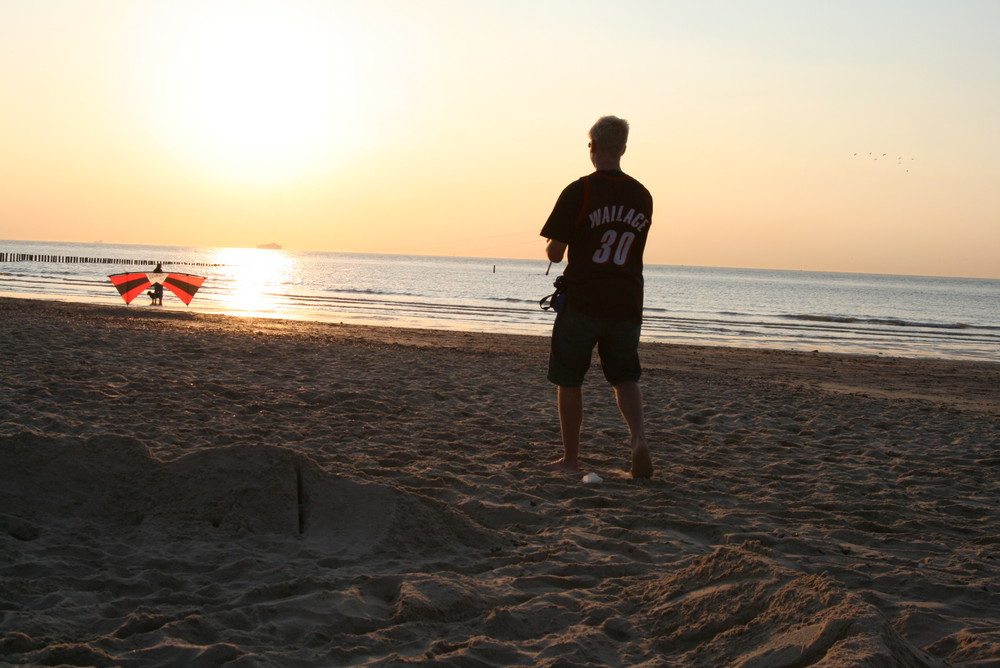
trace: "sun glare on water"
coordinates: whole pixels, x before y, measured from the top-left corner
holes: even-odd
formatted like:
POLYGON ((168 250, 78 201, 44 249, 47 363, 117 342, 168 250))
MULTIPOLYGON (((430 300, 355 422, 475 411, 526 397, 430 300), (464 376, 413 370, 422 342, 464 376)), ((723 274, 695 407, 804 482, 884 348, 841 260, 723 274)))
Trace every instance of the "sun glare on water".
POLYGON ((152 84, 161 140, 193 166, 226 181, 275 184, 292 181, 335 161, 357 141, 363 77, 352 41, 359 36, 324 4, 285 4, 250 0, 246 2, 218 2, 194 4, 186 11, 164 17, 152 84))
POLYGON ((265 317, 281 316, 284 304, 277 295, 287 292, 286 283, 295 280, 296 264, 289 256, 279 251, 241 248, 219 249, 211 261, 225 266, 219 269, 219 282, 226 287, 221 304, 234 315, 265 317))

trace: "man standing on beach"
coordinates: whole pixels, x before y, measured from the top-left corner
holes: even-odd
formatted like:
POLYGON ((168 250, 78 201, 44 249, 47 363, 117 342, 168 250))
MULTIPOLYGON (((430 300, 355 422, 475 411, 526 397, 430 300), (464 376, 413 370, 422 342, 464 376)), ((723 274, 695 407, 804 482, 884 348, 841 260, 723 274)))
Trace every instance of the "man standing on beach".
POLYGON ((552 334, 548 379, 559 387, 557 397, 564 457, 544 466, 549 470, 579 470, 578 457, 583 416, 582 383, 590 365, 593 348, 597 345, 605 378, 614 388, 618 406, 629 428, 631 444, 631 475, 635 478, 651 478, 653 467, 644 433, 642 395, 638 382, 642 371, 638 355, 643 299, 643 253, 652 217, 652 196, 641 183, 621 171, 620 162, 626 148, 629 128, 626 120, 609 115, 599 119, 589 132, 590 159, 596 171, 565 187, 540 234, 547 239, 546 253, 550 262, 561 262, 568 249, 568 261, 562 286, 567 299, 557 315, 552 334))

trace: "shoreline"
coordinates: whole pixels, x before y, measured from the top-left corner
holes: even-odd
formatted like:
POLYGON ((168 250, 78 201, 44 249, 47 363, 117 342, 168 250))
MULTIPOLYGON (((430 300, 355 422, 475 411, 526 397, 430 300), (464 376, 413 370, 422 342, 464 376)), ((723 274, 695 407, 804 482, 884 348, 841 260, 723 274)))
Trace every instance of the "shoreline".
MULTIPOLYGON (((656 322, 660 317, 648 312, 643 334, 643 342, 702 348, 727 348, 786 352, 820 353, 851 356, 877 356, 916 360, 940 360, 989 363, 996 361, 988 342, 979 341, 974 345, 968 341, 959 347, 950 341, 922 345, 906 338, 889 337, 881 340, 858 338, 797 338, 786 333, 763 337, 748 332, 732 333, 688 332, 681 322, 676 330, 656 322)), ((552 314, 538 322, 512 322, 444 317, 429 317, 423 304, 417 309, 414 305, 396 304, 383 314, 376 299, 374 311, 338 306, 338 298, 333 299, 321 308, 297 308, 283 314, 242 312, 216 304, 211 306, 201 299, 177 312, 226 316, 247 319, 284 320, 295 322, 325 324, 350 324, 364 326, 487 334, 494 333, 515 333, 527 336, 549 337, 552 314)), ((88 298, 0 291, 0 299, 20 299, 84 304, 94 306, 120 307, 122 303, 102 297, 88 298)), ((162 312, 176 312, 169 302, 162 312)), ((343 301, 356 306, 357 299, 349 298, 343 301)), ((457 307, 437 304, 446 311, 457 307)))
MULTIPOLYGON (((639 345, 644 371, 659 370, 697 366, 701 372, 733 374, 745 369, 741 376, 814 386, 828 392, 870 392, 877 396, 923 399, 995 414, 1000 412, 1000 362, 930 358, 895 357, 890 355, 827 352, 644 341, 639 345)), ((162 320, 165 324, 197 323, 211 330, 235 333, 273 334, 310 339, 324 337, 330 341, 357 341, 363 338, 372 343, 393 344, 487 352, 501 346, 525 353, 547 356, 548 335, 516 334, 303 320, 152 309, 123 309, 117 305, 0 296, 0 310, 26 311, 49 309, 75 317, 92 316, 111 322, 162 320)), ((587 386, 605 382, 596 366, 588 376, 587 386)), ((542 357, 538 371, 544 380, 546 357, 542 357)))
POLYGON ((992 661, 1000 652, 1000 456, 1000 364, 642 343, 647 433, 656 470, 651 481, 629 479, 627 432, 596 364, 589 375, 580 475, 540 471, 560 451, 554 387, 545 380, 548 337, 274 320, 0 297, 0 345, 5 357, 0 406, 0 579, 7 611, 0 625, 0 663, 146 666, 238 662, 266 666, 359 665, 771 665, 796 656, 797 665, 958 665, 992 661), (598 485, 581 482, 588 470, 604 478, 598 485))

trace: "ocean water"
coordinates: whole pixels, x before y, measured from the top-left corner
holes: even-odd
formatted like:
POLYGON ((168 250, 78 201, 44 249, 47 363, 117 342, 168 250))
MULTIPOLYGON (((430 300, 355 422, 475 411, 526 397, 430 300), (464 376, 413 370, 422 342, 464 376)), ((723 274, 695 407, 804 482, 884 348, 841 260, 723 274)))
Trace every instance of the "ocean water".
MULTIPOLYGON (((0 295, 99 303, 129 308, 157 308, 247 316, 544 335, 550 332, 553 315, 540 309, 537 302, 550 292, 562 265, 554 265, 547 276, 548 261, 360 254, 272 250, 0 241, 0 295), (167 291, 163 307, 151 307, 144 294, 127 307, 109 280, 109 274, 152 270, 154 262, 164 262, 164 271, 200 274, 207 279, 189 307, 167 291), (100 261, 65 261, 68 257, 100 261)), ((1000 361, 1000 280, 646 265, 644 340, 712 345, 935 358, 1000 361)))

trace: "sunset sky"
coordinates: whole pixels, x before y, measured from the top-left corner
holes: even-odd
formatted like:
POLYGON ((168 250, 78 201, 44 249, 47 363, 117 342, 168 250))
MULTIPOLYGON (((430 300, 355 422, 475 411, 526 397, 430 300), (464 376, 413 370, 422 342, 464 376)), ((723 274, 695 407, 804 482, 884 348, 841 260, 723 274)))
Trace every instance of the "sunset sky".
POLYGON ((590 170, 586 131, 601 114, 621 115, 633 125, 623 167, 652 190, 656 206, 645 260, 657 264, 842 271, 1000 278, 1000 4, 994 0, 760 0, 632 0, 330 1, 276 0, 0 0, 0 239, 240 247, 275 241, 287 249, 534 258, 544 256, 539 231, 562 187, 590 170))

